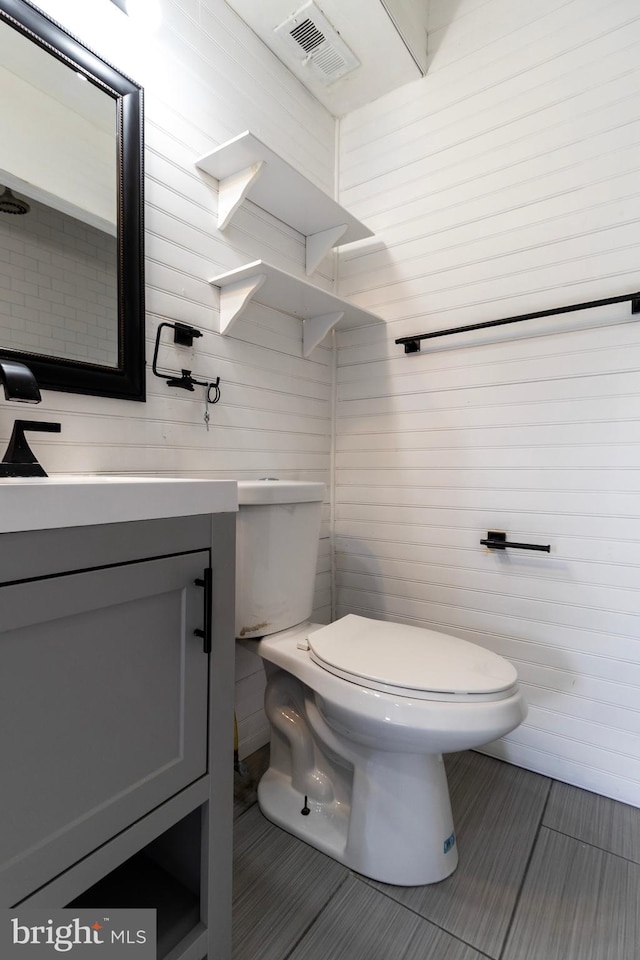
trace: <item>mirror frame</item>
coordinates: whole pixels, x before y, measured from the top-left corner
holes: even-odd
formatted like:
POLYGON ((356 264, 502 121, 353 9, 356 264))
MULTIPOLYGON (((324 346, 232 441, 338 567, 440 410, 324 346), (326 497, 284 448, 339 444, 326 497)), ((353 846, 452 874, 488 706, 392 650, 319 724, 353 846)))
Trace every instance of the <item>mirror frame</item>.
POLYGON ((118 306, 118 366, 111 367, 14 350, 0 346, 0 354, 24 363, 32 370, 41 388, 54 390, 145 401, 145 321, 144 244, 143 89, 86 47, 63 28, 25 0, 0 0, 0 21, 19 31, 49 53, 84 75, 116 100, 118 188, 117 206, 118 306))

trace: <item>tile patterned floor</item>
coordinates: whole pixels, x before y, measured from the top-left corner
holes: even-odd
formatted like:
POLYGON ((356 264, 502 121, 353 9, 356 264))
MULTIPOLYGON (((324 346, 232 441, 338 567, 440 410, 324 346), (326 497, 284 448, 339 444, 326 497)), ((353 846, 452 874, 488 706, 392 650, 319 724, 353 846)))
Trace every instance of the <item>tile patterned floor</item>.
POLYGON ((247 759, 248 774, 236 778, 236 839, 234 914, 234 960, 524 960, 640 960, 640 809, 620 804, 470 751, 446 758, 460 857, 457 872, 441 883, 425 887, 402 888, 371 881, 352 872, 266 821, 257 808, 255 787, 269 755, 266 748, 247 759))

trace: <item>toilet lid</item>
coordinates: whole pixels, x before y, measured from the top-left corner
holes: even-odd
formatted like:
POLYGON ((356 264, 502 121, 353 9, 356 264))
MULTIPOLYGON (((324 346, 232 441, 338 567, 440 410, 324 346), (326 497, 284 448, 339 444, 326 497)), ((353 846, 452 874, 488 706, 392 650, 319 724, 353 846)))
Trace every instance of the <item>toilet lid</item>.
POLYGON ((310 633, 308 639, 311 658, 319 665, 330 672, 361 685, 409 696, 444 699, 470 695, 479 698, 498 699, 509 695, 517 681, 517 672, 510 662, 488 650, 459 638, 418 627, 375 620, 354 615, 348 615, 333 623, 310 633))

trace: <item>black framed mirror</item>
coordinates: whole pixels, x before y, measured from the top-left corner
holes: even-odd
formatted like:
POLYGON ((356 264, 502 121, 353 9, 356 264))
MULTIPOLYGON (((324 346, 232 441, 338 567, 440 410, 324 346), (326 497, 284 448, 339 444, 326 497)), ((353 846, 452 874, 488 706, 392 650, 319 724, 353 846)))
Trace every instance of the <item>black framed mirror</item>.
POLYGON ((4 143, 0 143, 0 250, 6 253, 0 260, 0 354, 30 366, 41 388, 137 400, 145 400, 143 169, 143 89, 110 65, 25 0, 0 0, 0 99, 3 104, 4 143))

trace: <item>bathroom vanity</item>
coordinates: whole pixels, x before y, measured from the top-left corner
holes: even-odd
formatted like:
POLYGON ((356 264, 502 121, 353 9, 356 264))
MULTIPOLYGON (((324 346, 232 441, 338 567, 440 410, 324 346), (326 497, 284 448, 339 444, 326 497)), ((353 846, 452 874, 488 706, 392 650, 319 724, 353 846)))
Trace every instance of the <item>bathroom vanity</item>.
POLYGON ((233 735, 234 579, 236 486, 233 482, 103 477, 0 482, 0 751, 3 787, 0 796, 0 906, 155 907, 158 912, 158 958, 169 960, 230 960, 233 735))

